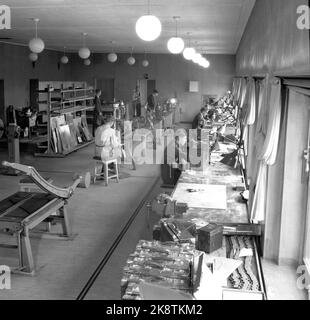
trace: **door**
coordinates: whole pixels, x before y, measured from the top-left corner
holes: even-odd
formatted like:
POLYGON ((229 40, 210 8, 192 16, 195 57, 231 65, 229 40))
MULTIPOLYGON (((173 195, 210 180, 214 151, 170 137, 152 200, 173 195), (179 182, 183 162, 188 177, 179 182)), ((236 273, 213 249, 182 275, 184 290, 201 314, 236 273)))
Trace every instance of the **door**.
POLYGON ((115 94, 115 79, 111 79, 113 78, 109 79, 98 79, 97 82, 97 89, 100 89, 102 92, 101 100, 103 101, 110 102, 114 102, 115 94))

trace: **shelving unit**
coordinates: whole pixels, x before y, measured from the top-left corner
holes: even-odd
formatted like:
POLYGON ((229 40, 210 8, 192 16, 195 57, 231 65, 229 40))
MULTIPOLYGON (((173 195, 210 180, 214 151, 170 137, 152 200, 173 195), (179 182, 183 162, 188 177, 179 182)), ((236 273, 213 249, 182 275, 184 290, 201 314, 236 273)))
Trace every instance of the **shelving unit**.
MULTIPOLYGON (((46 125, 47 131, 47 145, 44 152, 35 153, 35 156, 42 157, 64 157, 71 153, 89 145, 94 142, 93 138, 88 127, 87 121, 86 112, 94 109, 93 101, 94 99, 94 89, 86 86, 86 83, 64 83, 58 84, 58 88, 54 87, 53 83, 47 83, 45 89, 39 88, 38 93, 38 111, 46 121, 40 125, 42 126, 46 125), (60 129, 66 127, 66 132, 62 133, 60 129)), ((38 148, 44 149, 44 145, 38 148)))

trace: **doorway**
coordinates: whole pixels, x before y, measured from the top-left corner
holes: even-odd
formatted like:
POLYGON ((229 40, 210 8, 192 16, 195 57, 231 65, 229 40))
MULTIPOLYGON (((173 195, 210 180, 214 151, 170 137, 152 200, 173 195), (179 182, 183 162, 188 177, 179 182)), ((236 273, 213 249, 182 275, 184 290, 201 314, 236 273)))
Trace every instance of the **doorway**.
POLYGON ((115 94, 115 79, 113 78, 109 78, 111 79, 98 79, 96 84, 96 88, 101 90, 102 94, 101 98, 103 101, 110 102, 114 102, 115 94))

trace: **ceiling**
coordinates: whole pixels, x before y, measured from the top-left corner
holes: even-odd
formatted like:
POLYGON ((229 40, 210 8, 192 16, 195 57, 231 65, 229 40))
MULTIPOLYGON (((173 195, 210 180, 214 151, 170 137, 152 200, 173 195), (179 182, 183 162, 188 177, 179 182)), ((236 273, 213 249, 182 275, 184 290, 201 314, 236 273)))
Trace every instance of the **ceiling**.
POLYGON ((180 16, 178 23, 178 34, 186 40, 190 37, 192 45, 202 53, 217 54, 235 54, 247 22, 256 0, 150 0, 152 14, 156 15, 162 21, 162 34, 158 39, 152 42, 145 42, 139 39, 135 32, 135 22, 142 15, 147 13, 147 0, 14 0, 2 0, 1 4, 9 5, 11 9, 12 30, 0 30, 0 37, 12 37, 8 42, 26 45, 30 39, 34 37, 34 23, 30 18, 40 18, 39 35, 45 42, 48 49, 63 50, 64 45, 67 51, 76 51, 81 46, 82 40, 81 33, 87 32, 87 46, 94 52, 107 52, 111 50, 111 41, 115 42, 113 46, 117 52, 129 52, 133 46, 133 52, 168 53, 166 45, 169 38, 175 34, 175 23, 172 16, 180 16))

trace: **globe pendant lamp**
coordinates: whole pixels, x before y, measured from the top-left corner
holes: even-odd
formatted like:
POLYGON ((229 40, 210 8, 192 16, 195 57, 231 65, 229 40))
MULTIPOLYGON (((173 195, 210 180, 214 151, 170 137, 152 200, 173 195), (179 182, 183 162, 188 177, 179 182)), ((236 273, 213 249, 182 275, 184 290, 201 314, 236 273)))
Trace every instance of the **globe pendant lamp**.
MULTIPOLYGON (((183 54, 184 59, 188 60, 192 60, 192 59, 196 52, 194 48, 191 47, 190 42, 190 38, 189 41, 189 46, 184 49, 183 54)), ((189 35, 191 33, 188 33, 188 37, 189 35)))
POLYGON ((28 45, 30 50, 34 53, 40 53, 44 50, 45 46, 45 45, 42 39, 40 38, 38 38, 38 23, 40 20, 36 18, 32 20, 35 22, 35 38, 34 38, 30 40, 28 45))
POLYGON ((61 63, 63 64, 67 64, 69 62, 69 58, 66 56, 65 47, 64 48, 64 53, 60 60, 61 63))
POLYGON ((148 14, 142 16, 137 20, 135 28, 136 32, 140 39, 144 40, 145 41, 153 41, 159 37, 161 33, 162 28, 160 20, 155 16, 150 14, 150 1, 148 0, 148 14))
POLYGON ((181 17, 173 17, 176 23, 176 36, 169 39, 167 45, 169 51, 173 54, 179 54, 184 50, 184 46, 185 46, 184 42, 182 38, 178 37, 177 32, 177 20, 181 17))
POLYGON ((202 65, 203 68, 209 68, 210 64, 210 62, 209 61, 205 59, 204 63, 202 65))
POLYGON ((112 46, 112 50, 111 53, 109 53, 107 57, 109 62, 114 63, 117 61, 118 57, 116 53, 114 52, 113 43, 115 42, 111 41, 112 46))
POLYGON ((89 59, 85 59, 84 61, 84 65, 87 66, 88 66, 92 63, 91 62, 89 59))
POLYGON ((149 66, 149 62, 146 58, 146 52, 144 55, 144 60, 142 62, 142 66, 144 67, 148 67, 149 66))
POLYGON ((203 66, 204 62, 205 64, 206 59, 202 56, 198 59, 197 64, 200 64, 198 65, 203 66))
POLYGON ((187 60, 192 60, 192 59, 196 53, 195 49, 191 47, 186 47, 183 52, 183 57, 187 60))
POLYGON ((202 57, 201 54, 197 53, 196 53, 193 58, 192 60, 194 63, 198 63, 202 57))
POLYGON ((35 62, 38 60, 38 54, 33 52, 31 52, 28 57, 29 57, 29 59, 30 61, 35 62))
POLYGON ((89 49, 88 47, 87 49, 85 42, 86 42, 85 39, 86 35, 87 37, 87 33, 82 33, 83 41, 83 47, 79 49, 78 53, 80 58, 83 59, 88 59, 91 53, 89 49))
POLYGON ((131 55, 127 60, 128 64, 132 66, 133 65, 135 64, 135 59, 132 54, 133 54, 133 47, 131 51, 131 55))

